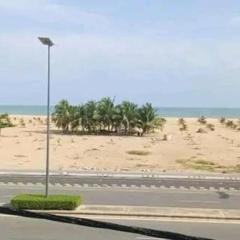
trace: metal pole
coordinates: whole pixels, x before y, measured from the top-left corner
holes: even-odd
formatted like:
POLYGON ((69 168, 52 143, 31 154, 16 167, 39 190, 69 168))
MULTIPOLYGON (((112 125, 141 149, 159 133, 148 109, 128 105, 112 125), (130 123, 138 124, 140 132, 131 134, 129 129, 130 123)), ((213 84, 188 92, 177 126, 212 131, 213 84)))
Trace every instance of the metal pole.
POLYGON ((48 44, 48 76, 47 93, 47 138, 46 155, 46 182, 45 197, 48 197, 49 178, 49 139, 50 121, 50 47, 48 44))

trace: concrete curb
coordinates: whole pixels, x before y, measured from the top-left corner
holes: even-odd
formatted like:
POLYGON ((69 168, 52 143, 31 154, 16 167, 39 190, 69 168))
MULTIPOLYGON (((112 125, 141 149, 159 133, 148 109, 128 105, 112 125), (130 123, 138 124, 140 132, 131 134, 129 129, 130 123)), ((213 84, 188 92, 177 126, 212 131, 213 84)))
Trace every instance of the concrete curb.
POLYGON ((68 216, 77 215, 91 215, 98 216, 133 217, 143 217, 148 218, 152 217, 157 218, 191 219, 219 220, 231 220, 240 221, 240 210, 228 209, 213 209, 191 208, 153 207, 137 206, 122 206, 100 205, 83 205, 72 211, 61 211, 57 210, 47 211, 34 211, 37 212, 44 212, 53 214, 64 215, 70 215, 68 216))
MULTIPOLYGON (((173 173, 151 172, 147 171, 137 172, 123 172, 95 171, 87 171, 71 172, 65 171, 63 172, 52 172, 51 171, 50 176, 58 176, 81 177, 97 177, 120 178, 125 178, 129 179, 134 178, 132 179, 141 178, 149 178, 160 179, 164 178, 171 179, 187 179, 216 180, 229 180, 240 181, 240 175, 238 174, 224 174, 224 176, 221 174, 208 174, 186 173, 173 173)), ((25 177, 26 176, 45 176, 45 172, 31 171, 0 171, 0 176, 10 175, 21 176, 25 177)))

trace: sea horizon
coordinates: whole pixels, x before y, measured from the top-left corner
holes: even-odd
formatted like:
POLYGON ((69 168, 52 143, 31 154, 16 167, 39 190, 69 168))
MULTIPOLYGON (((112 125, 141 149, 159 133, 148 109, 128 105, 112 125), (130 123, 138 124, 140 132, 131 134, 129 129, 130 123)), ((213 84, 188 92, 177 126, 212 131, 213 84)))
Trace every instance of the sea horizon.
MULTIPOLYGON (((164 117, 198 117, 202 116, 214 118, 224 117, 235 118, 240 118, 240 108, 224 107, 157 107, 157 111, 159 116, 164 117)), ((47 111, 47 110, 46 106, 42 105, 0 105, 0 114, 6 113, 16 115, 46 115, 47 111)), ((54 110, 54 106, 49 107, 51 114, 54 110)))

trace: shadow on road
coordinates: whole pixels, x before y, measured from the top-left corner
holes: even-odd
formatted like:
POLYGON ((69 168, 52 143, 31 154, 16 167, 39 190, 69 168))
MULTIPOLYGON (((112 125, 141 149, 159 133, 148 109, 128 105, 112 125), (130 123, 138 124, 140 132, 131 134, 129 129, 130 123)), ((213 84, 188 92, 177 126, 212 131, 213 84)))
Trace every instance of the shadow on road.
POLYGON ((219 192, 215 192, 218 194, 220 199, 228 199, 230 197, 229 194, 226 193, 221 191, 217 191, 219 192))

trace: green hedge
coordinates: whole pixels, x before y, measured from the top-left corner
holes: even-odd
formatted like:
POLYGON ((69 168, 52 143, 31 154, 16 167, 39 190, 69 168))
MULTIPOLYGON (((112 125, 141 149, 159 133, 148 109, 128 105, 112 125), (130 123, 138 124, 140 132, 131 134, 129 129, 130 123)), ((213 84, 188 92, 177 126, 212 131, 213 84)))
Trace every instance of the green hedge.
POLYGON ((11 204, 14 208, 19 209, 25 209, 46 210, 72 210, 79 206, 80 205, 82 201, 81 196, 71 195, 51 195, 46 198, 44 195, 36 194, 22 194, 16 196, 11 200, 11 204))

